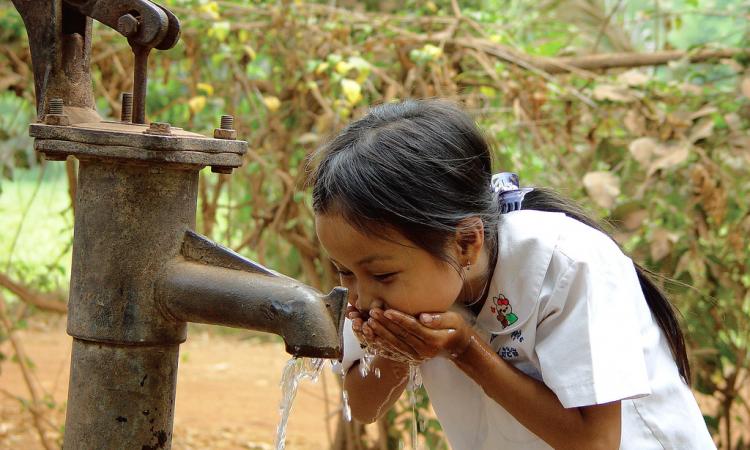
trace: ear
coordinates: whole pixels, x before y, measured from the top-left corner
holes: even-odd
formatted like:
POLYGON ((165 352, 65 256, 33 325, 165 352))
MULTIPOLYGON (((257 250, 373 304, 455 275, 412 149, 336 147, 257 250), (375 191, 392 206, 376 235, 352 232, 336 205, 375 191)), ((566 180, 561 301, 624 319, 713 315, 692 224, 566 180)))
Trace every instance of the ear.
POLYGON ((465 265, 468 263, 475 264, 479 257, 484 244, 484 223, 479 217, 475 216, 461 220, 456 228, 456 248, 458 255, 458 260, 461 265, 465 265))

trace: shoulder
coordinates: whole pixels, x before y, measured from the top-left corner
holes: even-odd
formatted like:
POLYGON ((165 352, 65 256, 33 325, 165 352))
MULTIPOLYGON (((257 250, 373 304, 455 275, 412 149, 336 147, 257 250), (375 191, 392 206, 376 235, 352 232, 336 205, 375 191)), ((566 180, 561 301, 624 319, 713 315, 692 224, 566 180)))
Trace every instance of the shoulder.
POLYGON ((614 240, 604 233, 581 222, 560 213, 530 210, 521 210, 502 215, 499 222, 498 239, 499 254, 505 259, 540 259, 549 261, 553 256, 571 263, 596 263, 602 261, 614 262, 626 257, 614 240))

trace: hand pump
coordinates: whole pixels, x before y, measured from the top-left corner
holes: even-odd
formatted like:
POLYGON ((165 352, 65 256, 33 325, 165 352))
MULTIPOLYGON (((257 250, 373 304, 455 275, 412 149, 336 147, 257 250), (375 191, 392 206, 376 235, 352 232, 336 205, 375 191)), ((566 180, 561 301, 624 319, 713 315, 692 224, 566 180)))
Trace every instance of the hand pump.
POLYGON ((240 166, 248 143, 237 140, 231 116, 224 116, 212 139, 165 123, 146 123, 147 62, 151 49, 169 49, 179 41, 180 23, 170 11, 147 0, 13 0, 25 23, 29 37, 37 102, 37 122, 29 126, 35 147, 48 160, 64 160, 70 155, 80 160, 76 200, 72 267, 67 332, 74 337, 64 443, 65 449, 167 449, 171 443, 179 344, 186 339, 186 322, 210 323, 271 332, 284 337, 287 351, 296 356, 341 358, 341 340, 346 290, 337 287, 327 295, 270 270, 194 232, 199 169, 210 165, 215 172, 228 173, 240 166), (121 121, 105 121, 96 113, 89 68, 93 18, 127 37, 135 58, 133 94, 124 93, 121 121))

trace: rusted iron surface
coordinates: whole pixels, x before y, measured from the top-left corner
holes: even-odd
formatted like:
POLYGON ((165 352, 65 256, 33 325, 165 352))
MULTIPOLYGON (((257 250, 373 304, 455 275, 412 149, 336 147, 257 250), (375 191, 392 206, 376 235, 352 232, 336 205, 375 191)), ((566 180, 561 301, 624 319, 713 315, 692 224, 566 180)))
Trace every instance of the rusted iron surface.
POLYGON ((146 0, 13 0, 27 27, 33 59, 38 115, 44 117, 49 100, 58 96, 44 122, 29 126, 37 150, 51 160, 62 160, 71 155, 80 160, 76 201, 70 296, 68 308, 68 333, 74 337, 64 449, 115 448, 170 449, 179 343, 186 339, 186 321, 234 326, 277 333, 285 339, 287 352, 297 356, 341 358, 346 289, 336 288, 328 296, 249 260, 191 231, 195 225, 199 169, 210 165, 215 172, 226 173, 241 165, 248 143, 236 140, 232 116, 223 116, 213 139, 160 122, 145 126, 146 65, 150 48, 165 49, 174 46, 180 34, 179 21, 171 12, 146 0), (114 28, 126 36, 137 57, 131 113, 130 96, 124 96, 121 122, 102 122, 94 107, 89 68, 92 17, 114 28))
POLYGON ((185 231, 195 226, 198 170, 175 170, 163 165, 138 165, 84 160, 80 162, 75 214, 73 252, 68 319, 68 333, 77 338, 102 342, 134 345, 179 343, 185 340, 185 324, 169 320, 162 315, 154 299, 154 287, 166 264, 179 255, 185 231))
POLYGON ((342 353, 338 322, 343 316, 343 303, 345 293, 335 288, 327 297, 308 287, 281 277, 250 273, 185 261, 170 266, 164 279, 157 289, 157 294, 169 313, 179 321, 214 324, 274 333, 284 338, 287 352, 295 356, 333 358, 340 359, 342 353))
POLYGON ((50 139, 98 145, 114 145, 136 147, 151 150, 179 151, 180 150, 210 153, 234 153, 242 156, 247 150, 247 142, 239 140, 221 140, 209 138, 200 134, 189 132, 177 127, 171 126, 169 135, 143 134, 150 127, 146 125, 117 122, 101 122, 97 123, 82 123, 67 127, 56 127, 43 124, 30 124, 30 135, 38 140, 50 139))
POLYGON ((90 73, 90 57, 92 20, 61 0, 13 0, 14 5, 22 17, 28 34, 34 77, 38 120, 42 120, 49 100, 55 96, 63 99, 65 106, 72 106, 94 110, 95 106, 90 73))
POLYGON ((181 254, 187 259, 203 264, 271 276, 276 275, 282 276, 258 263, 248 259, 230 249, 220 245, 197 233, 189 229, 185 235, 182 245, 181 254))
POLYGON ((270 332, 284 337, 288 352, 296 356, 333 358, 340 359, 342 355, 342 330, 346 300, 346 290, 338 287, 325 296, 313 289, 246 258, 193 232, 187 230, 181 252, 186 261, 176 260, 168 269, 157 290, 157 296, 170 315, 181 321, 207 323, 270 332))
MULTIPOLYGON (((122 33, 120 29, 120 20, 123 16, 130 15, 135 21, 134 31, 127 37, 131 46, 137 45, 141 46, 154 47, 163 43, 168 34, 169 18, 162 8, 147 0, 63 0, 68 4, 84 15, 92 18, 122 33)), ((164 42, 165 48, 170 48, 177 43, 179 33, 176 38, 172 37, 172 42, 164 42)))
POLYGON ((218 139, 222 139, 233 140, 237 138, 237 134, 235 129, 233 125, 234 121, 234 117, 230 115, 221 115, 220 127, 214 130, 214 138, 218 139))
POLYGON ((115 449, 169 449, 171 445, 178 356, 178 345, 150 346, 119 346, 73 339, 71 367, 68 398, 63 449, 68 450, 115 449))
POLYGON ((132 164, 166 163, 176 169, 188 169, 197 170, 208 165, 220 164, 224 167, 239 167, 242 163, 242 156, 232 153, 205 153, 189 151, 161 151, 145 150, 140 148, 108 145, 100 145, 83 144, 67 141, 49 140, 35 141, 35 150, 44 154, 46 159, 62 158, 71 155, 75 156, 79 159, 128 162, 132 164))
POLYGON ((148 71, 148 57, 152 47, 138 46, 133 46, 134 58, 133 97, 134 95, 132 122, 138 124, 145 124, 145 113, 148 71))

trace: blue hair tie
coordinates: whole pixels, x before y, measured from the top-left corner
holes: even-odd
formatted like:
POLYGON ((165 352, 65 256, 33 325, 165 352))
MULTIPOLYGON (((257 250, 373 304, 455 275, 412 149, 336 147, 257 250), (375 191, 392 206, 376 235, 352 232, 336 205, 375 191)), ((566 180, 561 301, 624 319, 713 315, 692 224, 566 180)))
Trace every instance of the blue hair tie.
POLYGON ((521 209, 523 199, 527 193, 532 191, 534 188, 520 188, 519 183, 519 178, 517 174, 509 172, 502 172, 492 176, 491 181, 491 190, 496 193, 498 198, 500 213, 503 214, 521 209))

